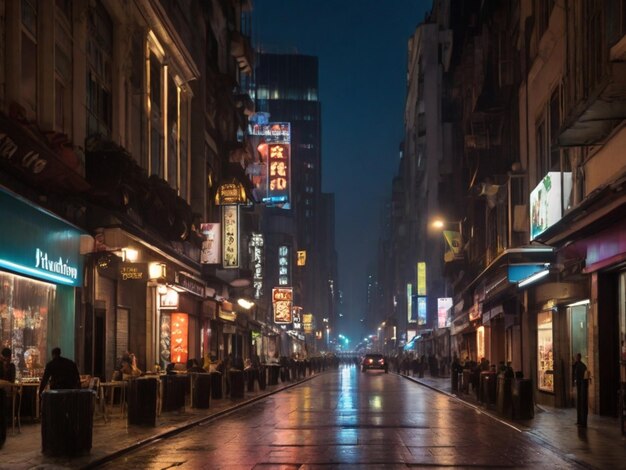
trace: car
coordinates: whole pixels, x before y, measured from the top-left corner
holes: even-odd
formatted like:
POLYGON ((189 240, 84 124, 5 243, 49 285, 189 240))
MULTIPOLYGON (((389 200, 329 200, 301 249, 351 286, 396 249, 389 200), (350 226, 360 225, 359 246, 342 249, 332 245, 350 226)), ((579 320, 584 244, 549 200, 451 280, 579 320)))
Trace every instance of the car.
POLYGON ((388 364, 385 358, 382 354, 366 354, 363 358, 361 365, 361 370, 363 373, 370 369, 376 369, 383 370, 388 374, 388 364))

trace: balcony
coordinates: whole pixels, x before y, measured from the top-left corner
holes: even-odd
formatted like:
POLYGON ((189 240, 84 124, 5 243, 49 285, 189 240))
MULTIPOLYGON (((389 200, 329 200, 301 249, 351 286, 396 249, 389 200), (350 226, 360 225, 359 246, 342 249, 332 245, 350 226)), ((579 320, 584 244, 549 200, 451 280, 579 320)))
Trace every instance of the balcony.
POLYGON ((563 147, 576 146, 588 146, 600 143, 608 136, 618 123, 626 118, 626 62, 609 62, 603 78, 591 89, 587 96, 571 107, 562 127, 558 139, 558 144, 563 147))

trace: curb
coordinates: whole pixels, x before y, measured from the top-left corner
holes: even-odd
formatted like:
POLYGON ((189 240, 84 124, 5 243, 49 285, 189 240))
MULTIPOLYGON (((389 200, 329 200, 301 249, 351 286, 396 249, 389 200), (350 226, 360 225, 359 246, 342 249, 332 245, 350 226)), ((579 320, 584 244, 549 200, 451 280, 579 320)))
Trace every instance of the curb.
POLYGON ((275 394, 302 384, 322 375, 328 371, 324 371, 303 379, 297 382, 288 384, 282 387, 241 402, 237 402, 230 407, 212 414, 183 423, 174 429, 159 433, 139 441, 134 444, 115 451, 102 457, 88 463, 80 468, 85 470, 99 467, 126 454, 160 440, 174 436, 187 430, 214 420, 219 419, 252 404, 275 394))

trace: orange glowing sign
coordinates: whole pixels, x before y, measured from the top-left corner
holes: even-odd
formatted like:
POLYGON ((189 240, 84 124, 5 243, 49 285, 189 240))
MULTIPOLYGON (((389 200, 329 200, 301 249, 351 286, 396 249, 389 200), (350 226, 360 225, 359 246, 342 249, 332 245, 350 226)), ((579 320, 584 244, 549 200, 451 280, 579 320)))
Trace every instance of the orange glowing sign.
POLYGON ((188 315, 185 313, 173 313, 171 316, 171 361, 177 363, 186 363, 188 358, 188 315))

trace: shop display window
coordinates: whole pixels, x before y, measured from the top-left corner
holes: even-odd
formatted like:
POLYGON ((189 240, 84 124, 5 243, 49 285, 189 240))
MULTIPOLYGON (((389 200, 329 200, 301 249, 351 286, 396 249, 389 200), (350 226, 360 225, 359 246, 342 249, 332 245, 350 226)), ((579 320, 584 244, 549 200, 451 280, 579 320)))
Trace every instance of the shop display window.
POLYGON ((546 311, 538 314, 537 319, 537 356, 538 386, 539 390, 550 392, 554 392, 553 356, 553 328, 552 311, 546 311))
POLYGON ((42 375, 47 358, 47 333, 48 317, 52 312, 56 291, 55 285, 33 280, 0 271, 0 347, 9 347, 12 351, 12 357, 19 377, 29 377, 42 375))

